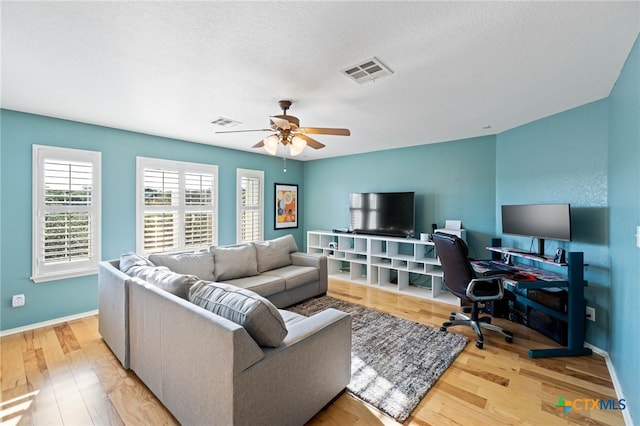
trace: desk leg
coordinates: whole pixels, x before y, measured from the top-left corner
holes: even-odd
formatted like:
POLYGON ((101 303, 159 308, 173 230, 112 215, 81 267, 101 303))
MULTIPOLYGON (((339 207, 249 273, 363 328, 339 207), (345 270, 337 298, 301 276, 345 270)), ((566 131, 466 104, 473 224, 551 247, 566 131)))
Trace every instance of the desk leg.
POLYGON ((532 349, 528 351, 531 358, 552 357, 573 356, 592 355, 592 350, 584 347, 585 331, 585 318, 584 287, 583 252, 570 252, 568 260, 569 264, 568 279, 569 283, 568 292, 568 313, 567 311, 568 344, 566 348, 532 349))

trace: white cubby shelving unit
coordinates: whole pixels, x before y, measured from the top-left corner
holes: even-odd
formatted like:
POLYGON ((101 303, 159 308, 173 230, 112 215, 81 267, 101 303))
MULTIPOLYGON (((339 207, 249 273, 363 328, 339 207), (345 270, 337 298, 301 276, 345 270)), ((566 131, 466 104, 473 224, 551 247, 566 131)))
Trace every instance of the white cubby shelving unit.
POLYGON ((461 301, 446 289, 442 281, 442 271, 433 242, 414 239, 356 234, 336 233, 329 231, 307 231, 307 253, 327 256, 328 262, 328 276, 367 285, 459 306, 461 301), (410 281, 412 277, 422 282, 416 285, 410 281))

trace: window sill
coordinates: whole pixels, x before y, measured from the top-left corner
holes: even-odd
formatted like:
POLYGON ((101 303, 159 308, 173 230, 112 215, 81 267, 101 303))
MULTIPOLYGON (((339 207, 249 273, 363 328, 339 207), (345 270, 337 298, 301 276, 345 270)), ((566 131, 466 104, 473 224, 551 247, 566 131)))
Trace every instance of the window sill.
POLYGON ((97 268, 93 268, 89 270, 74 271, 59 273, 46 274, 30 277, 31 281, 35 283, 39 283, 60 280, 79 277, 92 275, 96 275, 98 272, 97 268))

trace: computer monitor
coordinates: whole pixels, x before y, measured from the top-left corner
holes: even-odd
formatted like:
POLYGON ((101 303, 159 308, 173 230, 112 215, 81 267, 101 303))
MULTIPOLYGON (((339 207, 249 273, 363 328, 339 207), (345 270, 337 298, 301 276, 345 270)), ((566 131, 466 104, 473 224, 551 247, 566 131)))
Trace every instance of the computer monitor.
POLYGON ((503 234, 526 236, 538 239, 538 254, 544 256, 544 243, 545 239, 560 241, 571 241, 571 221, 570 204, 527 204, 523 205, 502 205, 502 230, 503 234))

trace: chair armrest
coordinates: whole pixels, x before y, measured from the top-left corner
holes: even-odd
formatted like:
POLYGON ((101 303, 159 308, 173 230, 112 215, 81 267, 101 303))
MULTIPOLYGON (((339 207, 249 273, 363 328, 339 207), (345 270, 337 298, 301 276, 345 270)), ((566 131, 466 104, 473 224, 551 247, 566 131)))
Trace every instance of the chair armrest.
POLYGON ((503 284, 501 278, 491 277, 484 278, 476 278, 471 280, 467 287, 466 292, 467 297, 472 301, 477 301, 498 300, 502 299, 504 295, 503 284), (476 289, 481 283, 495 283, 496 292, 495 294, 487 295, 478 295, 475 293, 476 289))

